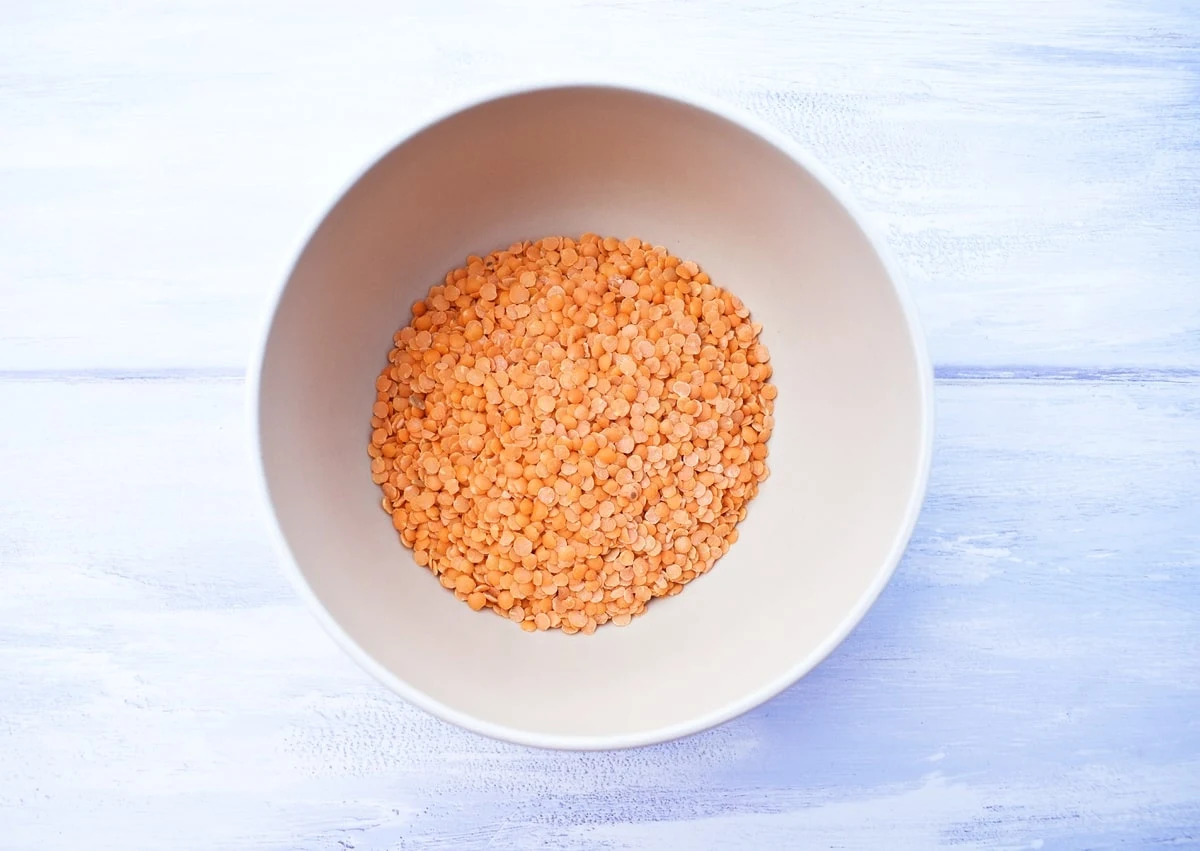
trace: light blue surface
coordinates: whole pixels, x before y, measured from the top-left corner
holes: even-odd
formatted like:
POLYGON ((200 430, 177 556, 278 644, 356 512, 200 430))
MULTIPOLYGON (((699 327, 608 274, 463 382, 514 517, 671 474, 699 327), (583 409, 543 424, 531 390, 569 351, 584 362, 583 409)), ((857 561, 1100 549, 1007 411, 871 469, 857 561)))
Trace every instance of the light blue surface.
POLYGON ((794 3, 534 2, 329 9, 223 2, 100 8, 65 1, 0 10, 0 490, 0 848, 25 849, 809 849, 1200 849, 1200 9, 1181 2, 794 3), (277 571, 249 483, 241 374, 260 307, 309 226, 344 181, 418 116, 479 81, 547 74, 554 66, 595 71, 617 62, 626 74, 661 75, 741 103, 810 147, 880 224, 918 299, 937 367, 938 439, 929 497, 906 559, 866 620, 823 666, 776 700, 715 730, 663 746, 613 753, 561 754, 495 743, 439 723, 371 682, 322 635, 277 571))

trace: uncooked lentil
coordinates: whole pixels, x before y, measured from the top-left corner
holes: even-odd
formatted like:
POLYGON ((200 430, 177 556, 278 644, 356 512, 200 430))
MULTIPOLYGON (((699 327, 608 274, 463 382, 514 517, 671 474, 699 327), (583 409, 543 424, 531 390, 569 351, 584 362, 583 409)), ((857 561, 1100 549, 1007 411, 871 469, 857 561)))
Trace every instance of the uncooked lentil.
POLYGON ((484 257, 472 256, 412 306, 412 322, 395 333, 388 363, 376 380, 368 449, 372 478, 384 491, 382 504, 415 560, 474 610, 491 609, 529 631, 554 629, 589 634, 605 623, 626 626, 653 598, 674 595, 695 577, 708 571, 737 538, 736 526, 767 473, 766 458, 777 392, 760 326, 738 298, 713 283, 698 265, 636 238, 621 240, 586 234, 522 242, 484 257))

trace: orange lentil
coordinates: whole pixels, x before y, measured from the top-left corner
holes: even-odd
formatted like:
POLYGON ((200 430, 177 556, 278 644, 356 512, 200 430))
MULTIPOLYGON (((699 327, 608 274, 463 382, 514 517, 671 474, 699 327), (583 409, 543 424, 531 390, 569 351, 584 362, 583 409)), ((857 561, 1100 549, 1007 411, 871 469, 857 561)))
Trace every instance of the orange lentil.
POLYGON ((393 336, 394 347, 375 383, 369 446, 372 479, 383 489, 382 507, 415 560, 475 611, 489 608, 529 631, 555 629, 588 635, 603 624, 628 625, 653 598, 679 593, 687 582, 707 572, 737 539, 737 525, 768 472, 766 461, 777 392, 760 328, 739 299, 715 285, 696 263, 639 240, 585 234, 577 240, 556 235, 469 260, 412 306, 412 321, 393 336))

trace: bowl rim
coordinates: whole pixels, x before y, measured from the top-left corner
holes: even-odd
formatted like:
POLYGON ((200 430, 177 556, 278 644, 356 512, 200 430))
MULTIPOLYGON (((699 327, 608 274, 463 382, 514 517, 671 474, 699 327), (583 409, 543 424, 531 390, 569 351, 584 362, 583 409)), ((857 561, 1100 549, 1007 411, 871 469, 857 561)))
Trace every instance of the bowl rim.
POLYGON ((408 130, 360 169, 306 227, 302 241, 290 252, 291 262, 267 300, 246 373, 246 403, 255 490, 267 514, 269 534, 285 575, 325 631, 359 666, 405 700, 444 721, 500 741, 533 747, 577 751, 617 750, 667 742, 716 727, 759 706, 789 688, 823 662, 857 627, 893 576, 909 544, 927 492, 934 446, 934 374, 914 299, 898 275, 895 259, 841 184, 812 156, 782 131, 742 109, 716 97, 661 81, 632 80, 609 74, 552 80, 513 81, 476 87, 439 108, 426 110, 408 124, 408 130), (826 638, 779 676, 719 708, 679 723, 614 735, 567 735, 528 731, 484 720, 434 699, 396 675, 359 646, 328 611, 307 582, 283 532, 271 498, 263 456, 259 407, 263 364, 281 299, 306 248, 331 211, 379 162, 423 132, 448 119, 497 100, 546 91, 577 88, 608 89, 672 100, 722 118, 775 147, 812 176, 850 216, 876 255, 898 299, 915 358, 921 407, 919 456, 904 515, 888 553, 869 587, 826 638))

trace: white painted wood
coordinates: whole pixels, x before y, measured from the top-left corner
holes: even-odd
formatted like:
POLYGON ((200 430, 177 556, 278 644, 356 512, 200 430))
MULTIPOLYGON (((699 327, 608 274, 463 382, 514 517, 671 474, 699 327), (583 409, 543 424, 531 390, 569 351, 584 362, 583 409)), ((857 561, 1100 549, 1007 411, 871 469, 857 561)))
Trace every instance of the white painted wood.
POLYGON ((1188 2, 811 2, 546 2, 333 5, 222 0, 108 5, 56 0, 0 8, 0 849, 183 849, 1104 848, 1200 847, 1200 149, 1200 13, 1188 2), (326 640, 278 573, 248 483, 240 374, 262 303, 310 226, 346 179, 426 112, 482 83, 611 67, 686 82, 740 103, 796 136, 846 182, 889 239, 918 296, 939 370, 939 441, 930 497, 905 563, 865 622, 825 665, 773 702, 716 730, 661 747, 610 754, 561 754, 500 745, 439 723, 377 687, 326 640))
POLYGON ((940 382, 941 438, 929 500, 907 559, 867 620, 831 659, 787 693, 732 723, 677 743, 629 752, 580 755, 502 745, 438 722, 373 683, 323 636, 283 580, 268 549, 244 465, 240 381, 7 381, 0 384, 0 407, 19 430, 0 446, 0 558, 4 566, 0 613, 0 848, 238 848, 303 849, 492 848, 1098 848, 1200 843, 1200 382, 1036 382, 994 379, 940 382))
POLYGON ((617 69, 628 75, 662 76, 733 100, 795 136, 845 182, 891 243, 917 293, 939 364, 1195 365, 1200 354, 1200 302, 1195 289, 1200 256, 1200 147, 1197 143, 1200 15, 1184 0, 923 2, 646 2, 527 0, 501 4, 471 2, 326 4, 221 0, 121 3, 119 12, 79 0, 48 0, 0 10, 0 200, 0 367, 242 367, 264 297, 281 278, 304 235, 348 179, 424 115, 486 83, 617 69))

